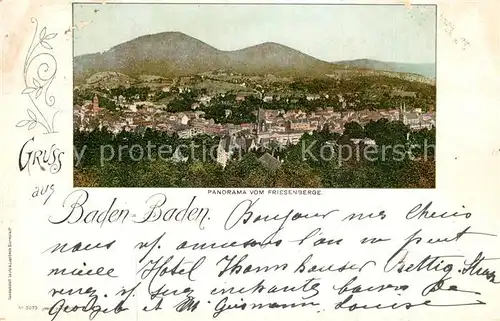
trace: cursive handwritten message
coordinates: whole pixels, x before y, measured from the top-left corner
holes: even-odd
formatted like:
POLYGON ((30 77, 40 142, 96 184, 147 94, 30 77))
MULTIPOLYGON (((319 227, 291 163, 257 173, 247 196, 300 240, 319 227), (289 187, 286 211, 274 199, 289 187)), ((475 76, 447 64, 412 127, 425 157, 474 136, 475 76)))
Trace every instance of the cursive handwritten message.
POLYGON ((328 313, 376 310, 450 309, 468 306, 478 308, 495 302, 481 293, 499 285, 500 257, 485 245, 496 241, 495 231, 474 228, 475 215, 462 206, 452 209, 442 209, 431 200, 409 202, 397 207, 362 206, 328 203, 311 205, 306 202, 280 202, 280 206, 270 206, 277 197, 253 196, 220 197, 217 201, 198 195, 175 197, 166 192, 153 194, 137 193, 133 203, 118 196, 103 197, 95 191, 78 189, 63 197, 57 210, 49 214, 46 223, 54 233, 40 250, 44 263, 43 276, 47 278, 47 304, 43 309, 51 319, 101 319, 106 315, 119 315, 121 320, 135 320, 135 314, 163 315, 199 312, 213 319, 238 318, 239 314, 251 311, 304 311, 308 313, 328 313))

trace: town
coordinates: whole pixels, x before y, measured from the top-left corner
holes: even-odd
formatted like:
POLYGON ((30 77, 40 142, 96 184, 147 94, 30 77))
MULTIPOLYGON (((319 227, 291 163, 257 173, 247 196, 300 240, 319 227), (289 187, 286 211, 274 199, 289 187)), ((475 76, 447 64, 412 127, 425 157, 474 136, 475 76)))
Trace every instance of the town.
MULTIPOLYGON (((74 127, 82 132, 105 128, 115 134, 125 131, 142 133, 148 128, 176 135, 180 138, 189 139, 202 134, 220 138, 216 161, 224 167, 235 150, 252 151, 272 143, 282 146, 296 145, 304 133, 325 130, 334 133, 342 134, 347 123, 357 123, 362 126, 383 119, 401 122, 411 130, 432 129, 435 125, 435 112, 431 97, 425 97, 422 93, 389 86, 379 79, 380 88, 365 87, 353 92, 348 92, 341 87, 354 87, 359 79, 349 80, 327 79, 301 82, 274 77, 247 77, 219 71, 215 73, 170 79, 152 76, 141 78, 142 83, 130 84, 135 80, 120 73, 106 72, 94 75, 81 87, 75 87, 74 127)), ((400 80, 400 87, 410 87, 415 83, 400 80)))

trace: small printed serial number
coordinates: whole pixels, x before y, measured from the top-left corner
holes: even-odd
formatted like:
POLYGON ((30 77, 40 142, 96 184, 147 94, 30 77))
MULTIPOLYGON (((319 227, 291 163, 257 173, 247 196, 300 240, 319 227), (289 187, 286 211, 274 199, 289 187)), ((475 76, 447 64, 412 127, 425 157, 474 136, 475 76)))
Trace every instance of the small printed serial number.
POLYGON ((39 308, 38 306, 34 305, 27 305, 23 306, 22 305, 18 306, 18 309, 23 310, 38 310, 39 308))

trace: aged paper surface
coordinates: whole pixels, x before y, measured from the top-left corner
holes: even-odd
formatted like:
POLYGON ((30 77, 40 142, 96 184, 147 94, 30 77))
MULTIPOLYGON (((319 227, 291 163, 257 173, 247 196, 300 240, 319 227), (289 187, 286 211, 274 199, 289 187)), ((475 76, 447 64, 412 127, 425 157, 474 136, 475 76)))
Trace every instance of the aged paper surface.
POLYGON ((239 3, 208 3, 23 1, 0 1, 2 47, 0 116, 3 153, 0 169, 0 320, 244 320, 266 319, 413 320, 497 320, 500 274, 499 167, 500 163, 499 108, 500 38, 497 19, 500 8, 498 1, 410 2, 239 3))

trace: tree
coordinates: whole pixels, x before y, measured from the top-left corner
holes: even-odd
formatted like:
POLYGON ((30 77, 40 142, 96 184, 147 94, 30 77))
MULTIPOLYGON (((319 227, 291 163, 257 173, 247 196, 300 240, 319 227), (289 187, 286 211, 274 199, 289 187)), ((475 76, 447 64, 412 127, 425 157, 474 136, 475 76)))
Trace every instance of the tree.
POLYGON ((349 122, 344 125, 344 134, 347 135, 352 138, 357 138, 359 139, 367 137, 363 128, 359 123, 355 122, 349 122))
POLYGON ((274 187, 289 188, 317 188, 322 187, 321 180, 320 176, 310 167, 305 163, 301 164, 293 163, 285 163, 277 170, 275 175, 274 182, 274 187))

